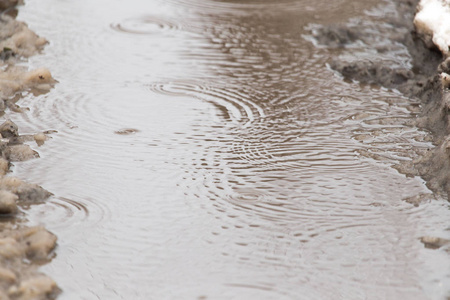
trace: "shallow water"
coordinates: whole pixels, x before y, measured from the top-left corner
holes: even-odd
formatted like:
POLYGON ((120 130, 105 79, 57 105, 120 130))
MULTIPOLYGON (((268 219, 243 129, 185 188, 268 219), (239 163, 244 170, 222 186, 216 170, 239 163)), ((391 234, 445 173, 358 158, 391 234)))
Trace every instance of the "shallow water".
MULTIPOLYGON (((57 130, 43 146, 36 148, 42 158, 17 164, 13 172, 19 177, 41 185, 56 195, 46 204, 30 208, 30 222, 44 224, 60 238, 55 260, 41 269, 55 279, 64 291, 59 299, 427 299, 439 299, 450 291, 450 259, 444 249, 425 249, 419 238, 426 235, 448 238, 450 212, 446 200, 434 197, 420 178, 408 178, 394 170, 391 165, 412 159, 420 151, 431 147, 428 134, 410 125, 416 116, 410 101, 397 92, 345 81, 327 68, 326 63, 343 52, 314 45, 308 34, 312 24, 326 24, 360 17, 370 24, 389 12, 391 3, 374 1, 213 1, 86 1, 27 0, 18 17, 51 42, 41 56, 31 58, 31 66, 48 66, 59 83, 50 93, 36 97, 27 94, 19 105, 31 108, 26 114, 9 114, 24 133, 57 130), (415 196, 426 199, 419 207, 404 201, 415 196)), ((410 64, 406 50, 399 45, 381 56, 403 66, 410 64)), ((380 56, 361 44, 353 52, 374 59, 380 56)))

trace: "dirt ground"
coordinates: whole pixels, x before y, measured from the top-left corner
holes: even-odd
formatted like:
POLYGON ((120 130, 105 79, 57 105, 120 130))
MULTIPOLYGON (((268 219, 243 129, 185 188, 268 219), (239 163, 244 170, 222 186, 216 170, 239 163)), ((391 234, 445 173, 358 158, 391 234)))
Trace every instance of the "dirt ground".
MULTIPOLYGON (((390 89, 396 89, 413 100, 420 99, 422 109, 416 125, 421 128, 425 128, 432 133, 432 139, 436 147, 419 154, 420 158, 408 163, 395 166, 399 171, 411 176, 420 176, 426 180, 429 188, 438 193, 450 196, 450 124, 449 120, 450 102, 449 80, 443 77, 442 73, 450 73, 450 57, 446 58, 440 53, 438 49, 428 42, 428 38, 418 34, 414 26, 413 21, 418 1, 408 0, 400 0, 395 2, 397 13, 393 16, 386 16, 386 23, 396 29, 385 32, 392 44, 399 43, 406 47, 412 59, 412 68, 397 66, 381 61, 355 60, 350 62, 337 59, 330 62, 330 67, 341 74, 347 80, 354 80, 364 84, 375 84, 390 89)), ((376 37, 370 34, 360 26, 350 24, 335 24, 321 28, 313 34, 319 44, 334 48, 344 48, 357 41, 374 46, 375 50, 381 52, 386 49, 377 48, 376 37)))
POLYGON ((38 158, 39 154, 28 144, 43 144, 48 137, 46 133, 37 133, 33 135, 20 135, 18 126, 11 120, 5 117, 5 111, 12 118, 15 113, 24 111, 15 103, 20 99, 23 92, 47 92, 55 82, 50 73, 47 69, 30 70, 17 64, 26 62, 26 58, 39 52, 45 45, 47 41, 30 30, 25 24, 14 19, 16 0, 0 1, 0 9, 3 13, 0 18, 0 94, 0 113, 2 117, 0 128, 0 277, 0 299, 54 299, 60 292, 56 284, 52 279, 38 271, 40 265, 50 262, 57 240, 56 236, 41 226, 33 227, 26 226, 26 207, 40 203, 49 198, 52 194, 36 184, 28 183, 20 179, 9 176, 10 168, 14 162, 38 158))

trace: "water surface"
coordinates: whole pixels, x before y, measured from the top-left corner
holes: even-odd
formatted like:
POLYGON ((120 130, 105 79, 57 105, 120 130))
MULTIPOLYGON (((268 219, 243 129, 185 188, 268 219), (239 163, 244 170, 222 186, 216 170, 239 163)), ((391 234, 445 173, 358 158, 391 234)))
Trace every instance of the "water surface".
MULTIPOLYGON (((60 237, 57 257, 42 270, 54 278, 64 291, 60 299, 435 299, 449 292, 450 260, 444 249, 425 249, 419 238, 425 235, 449 237, 449 203, 431 193, 420 178, 407 178, 391 166, 414 158, 417 152, 431 147, 429 134, 411 125, 417 113, 411 109, 411 101, 395 91, 344 81, 326 66, 337 55, 354 57, 339 50, 316 46, 309 37, 311 25, 347 22, 353 18, 375 23, 392 10, 391 2, 342 0, 336 1, 285 0, 209 1, 84 1, 28 0, 18 17, 51 42, 42 55, 31 59, 31 66, 48 66, 59 83, 50 93, 36 97, 29 95, 20 102, 31 109, 24 115, 10 114, 23 131, 57 130, 50 141, 37 149, 42 158, 15 165, 14 174, 39 184, 56 194, 46 205, 31 207, 30 222, 44 224, 60 237), (404 200, 416 197, 426 199, 417 207, 404 200)), ((410 57, 399 44, 380 58, 408 66, 410 57)), ((362 44, 353 53, 373 60, 380 56, 362 44)))

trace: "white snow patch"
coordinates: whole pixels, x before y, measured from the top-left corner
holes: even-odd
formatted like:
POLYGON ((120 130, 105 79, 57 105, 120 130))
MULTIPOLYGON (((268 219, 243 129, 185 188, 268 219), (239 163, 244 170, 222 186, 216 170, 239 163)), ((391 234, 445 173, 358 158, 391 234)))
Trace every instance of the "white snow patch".
POLYGON ((445 88, 449 88, 450 86, 450 75, 444 72, 443 72, 440 74, 441 78, 442 84, 445 88))
POLYGON ((414 20, 414 24, 418 33, 423 35, 427 38, 431 38, 431 40, 445 56, 450 56, 450 0, 421 0, 417 8, 417 13, 414 20))

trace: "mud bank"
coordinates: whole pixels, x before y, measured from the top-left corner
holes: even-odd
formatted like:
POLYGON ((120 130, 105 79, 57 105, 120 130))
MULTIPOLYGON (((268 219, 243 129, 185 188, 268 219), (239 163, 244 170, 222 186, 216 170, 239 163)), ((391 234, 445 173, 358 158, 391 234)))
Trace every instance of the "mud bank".
POLYGON ((32 143, 38 146, 42 145, 48 137, 49 132, 42 132, 31 135, 20 135, 18 126, 11 120, 16 113, 25 113, 26 109, 19 107, 17 103, 25 93, 45 93, 50 89, 55 81, 48 70, 43 68, 29 71, 24 65, 26 58, 40 51, 47 42, 44 38, 38 36, 23 23, 17 21, 9 15, 15 15, 14 8, 18 1, 0 1, 0 8, 2 12, 0 16, 0 74, 0 178, 0 299, 54 299, 59 293, 59 289, 54 281, 38 271, 38 266, 50 261, 54 249, 56 245, 56 236, 42 227, 26 227, 26 208, 32 205, 41 203, 51 196, 51 193, 39 186, 8 175, 13 163, 38 158, 39 154, 27 143, 32 143))
POLYGON ((431 131, 434 148, 422 150, 411 162, 403 162, 395 166, 399 171, 410 176, 420 176, 426 180, 429 188, 438 193, 450 196, 450 121, 449 117, 450 109, 450 101, 449 80, 445 74, 450 72, 450 58, 446 58, 432 41, 428 33, 416 29, 413 21, 419 1, 401 0, 382 4, 379 22, 368 24, 361 20, 351 20, 346 24, 337 24, 311 28, 315 43, 320 46, 341 50, 342 55, 329 62, 329 67, 346 80, 356 81, 362 84, 370 84, 400 92, 411 99, 410 111, 417 114, 416 125, 431 131), (375 57, 380 56, 379 60, 360 58, 353 50, 361 45, 372 50, 375 57), (378 36, 381 31, 384 37, 378 36))

